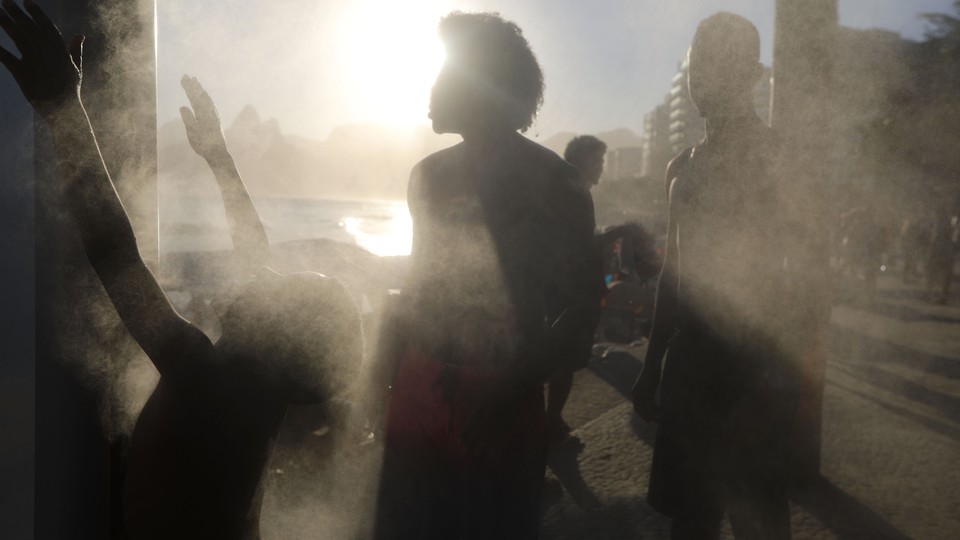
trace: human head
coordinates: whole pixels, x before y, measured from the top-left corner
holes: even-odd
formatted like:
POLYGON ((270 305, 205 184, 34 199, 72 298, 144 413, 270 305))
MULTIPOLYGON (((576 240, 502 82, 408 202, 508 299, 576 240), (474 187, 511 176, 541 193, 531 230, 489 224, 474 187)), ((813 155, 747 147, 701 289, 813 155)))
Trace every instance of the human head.
POLYGON ((505 20, 495 13, 465 13, 455 11, 442 18, 439 24, 439 35, 445 46, 447 57, 434 85, 431 95, 430 114, 434 130, 439 133, 462 133, 466 131, 492 129, 525 130, 531 126, 542 101, 544 84, 542 70, 521 30, 515 23, 505 20))
POLYGON ((580 178, 585 187, 589 188, 598 183, 604 167, 604 158, 607 147, 603 141, 591 135, 582 135, 576 137, 569 142, 564 152, 564 159, 579 169, 580 173, 580 178))
POLYGON ((217 347, 229 352, 231 361, 246 360, 255 363, 254 372, 279 383, 290 391, 295 400, 311 401, 324 400, 336 395, 351 383, 362 356, 362 334, 359 311, 340 282, 317 273, 301 272, 282 275, 265 268, 244 287, 242 292, 227 308, 221 317, 222 335, 217 347))
POLYGON ((698 27, 688 54, 688 84, 691 99, 702 117, 721 116, 752 110, 752 90, 762 71, 762 67, 759 61, 760 51, 759 33, 752 23, 740 16, 727 12, 719 12, 703 20, 698 27))

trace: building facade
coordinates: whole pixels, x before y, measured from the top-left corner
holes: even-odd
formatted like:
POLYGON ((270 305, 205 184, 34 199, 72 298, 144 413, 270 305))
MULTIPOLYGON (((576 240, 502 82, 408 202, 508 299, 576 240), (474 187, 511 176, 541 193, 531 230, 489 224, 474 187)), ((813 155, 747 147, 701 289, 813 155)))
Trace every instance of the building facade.
MULTIPOLYGON (((677 71, 672 78, 669 93, 664 97, 664 102, 645 115, 644 119, 642 175, 656 177, 663 174, 667 164, 672 157, 686 148, 696 145, 703 139, 705 132, 704 122, 689 96, 687 85, 688 61, 686 57, 679 62, 677 71)), ((759 117, 769 125, 770 120, 771 74, 770 68, 764 66, 762 74, 758 80, 753 92, 754 106, 759 117)))

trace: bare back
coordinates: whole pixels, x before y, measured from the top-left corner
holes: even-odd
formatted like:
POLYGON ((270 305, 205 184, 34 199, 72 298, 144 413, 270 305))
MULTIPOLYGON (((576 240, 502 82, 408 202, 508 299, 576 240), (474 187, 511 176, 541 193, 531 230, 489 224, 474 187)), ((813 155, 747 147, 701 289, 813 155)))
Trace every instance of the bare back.
POLYGON ((416 166, 412 175, 409 199, 414 225, 414 243, 411 272, 404 292, 411 300, 416 319, 411 322, 413 344, 427 353, 448 363, 508 365, 527 348, 547 317, 558 315, 561 304, 575 304, 584 279, 589 280, 573 261, 578 243, 589 245, 593 226, 592 202, 575 191, 576 170, 550 152, 518 135, 478 162, 472 161, 464 143, 432 155, 416 166))

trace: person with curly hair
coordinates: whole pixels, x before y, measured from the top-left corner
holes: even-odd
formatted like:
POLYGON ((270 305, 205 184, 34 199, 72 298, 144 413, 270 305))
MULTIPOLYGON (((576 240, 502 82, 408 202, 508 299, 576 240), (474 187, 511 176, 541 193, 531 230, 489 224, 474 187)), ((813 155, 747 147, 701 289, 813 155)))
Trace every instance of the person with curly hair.
POLYGON ((442 19, 438 28, 448 54, 431 93, 430 118, 435 132, 461 134, 463 142, 424 158, 412 171, 407 197, 414 226, 410 270, 391 325, 395 345, 385 357, 383 387, 390 387, 385 420, 385 452, 378 509, 377 538, 536 538, 539 524, 539 502, 546 461, 543 383, 557 368, 559 355, 579 329, 595 324, 600 302, 590 292, 603 276, 581 256, 590 250, 595 220, 589 192, 579 188, 577 170, 550 151, 519 134, 530 127, 543 98, 543 72, 520 28, 496 14, 455 12, 442 19))

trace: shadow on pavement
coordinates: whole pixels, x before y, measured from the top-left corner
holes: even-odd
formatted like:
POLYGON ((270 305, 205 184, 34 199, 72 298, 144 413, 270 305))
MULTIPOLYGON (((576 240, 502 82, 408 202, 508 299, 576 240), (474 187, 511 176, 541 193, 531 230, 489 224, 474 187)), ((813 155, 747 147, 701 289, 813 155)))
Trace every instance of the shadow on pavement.
POLYGON ((960 379, 960 359, 956 359, 922 352, 857 333, 853 331, 834 327, 831 338, 833 355, 840 361, 838 365, 851 372, 863 381, 911 400, 935 409, 948 418, 960 417, 960 398, 937 391, 901 376, 882 369, 881 364, 897 364, 921 371, 953 379, 960 379))
MULTIPOLYGON (((910 284, 901 284, 886 282, 888 283, 878 295, 886 299, 902 300, 914 302, 927 302, 926 297, 926 292, 924 286, 918 283, 910 284)), ((955 306, 960 305, 960 289, 952 285, 947 304, 951 306, 955 306)), ((955 286, 958 281, 958 276, 956 268, 953 282, 955 286)))
POLYGON ((601 502, 585 482, 582 475, 577 458, 584 447, 584 443, 574 436, 561 445, 551 448, 548 460, 548 465, 551 471, 556 475, 571 498, 581 509, 595 509, 600 508, 601 502))
POLYGON ((587 511, 582 511, 562 507, 553 509, 541 528, 540 538, 546 540, 614 540, 644 538, 658 539, 670 537, 670 521, 654 512, 642 498, 623 498, 609 501, 601 507, 587 511))
POLYGON ((835 381, 830 381, 831 385, 864 399, 872 402, 895 414, 922 425, 932 431, 949 438, 960 443, 960 429, 914 412, 908 410, 894 404, 885 401, 878 398, 835 381))
POLYGON ((831 330, 830 340, 831 350, 836 357, 846 360, 852 360, 876 363, 889 363, 898 364, 918 370, 948 378, 960 380, 960 358, 949 357, 920 351, 906 346, 896 344, 883 340, 867 336, 850 329, 841 328, 834 326, 831 330))
POLYGON ((875 314, 905 322, 929 322, 952 323, 960 323, 960 317, 956 317, 932 314, 924 312, 915 308, 878 301, 869 309, 875 314))
POLYGON ((793 490, 791 494, 791 501, 803 508, 841 539, 902 540, 909 538, 890 524, 881 516, 859 501, 837 487, 828 479, 821 476, 804 487, 793 490))
POLYGON ((593 359, 589 365, 590 370, 600 378, 609 384, 627 399, 631 400, 630 391, 642 368, 642 362, 630 354, 624 351, 612 351, 601 357, 593 359))
MULTIPOLYGON (((642 362, 627 352, 619 351, 609 353, 603 357, 593 359, 590 364, 590 368, 593 373, 606 382, 626 399, 632 402, 631 390, 634 383, 639 375, 642 368, 642 362)), ((656 434, 656 424, 645 422, 635 415, 630 420, 631 429, 637 437, 653 447, 656 434)))

